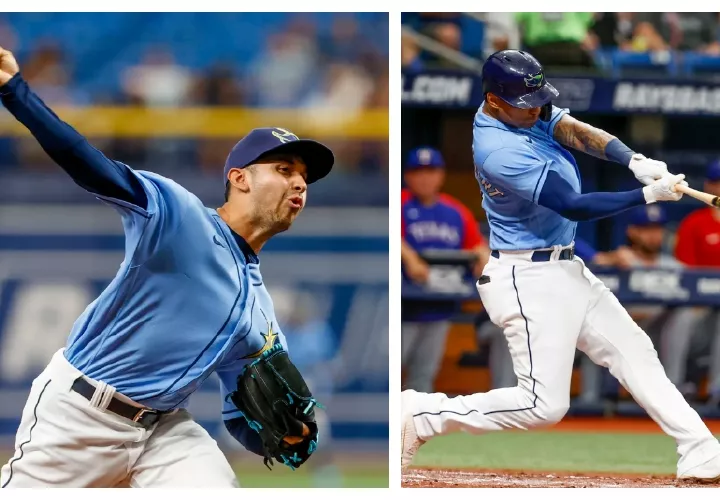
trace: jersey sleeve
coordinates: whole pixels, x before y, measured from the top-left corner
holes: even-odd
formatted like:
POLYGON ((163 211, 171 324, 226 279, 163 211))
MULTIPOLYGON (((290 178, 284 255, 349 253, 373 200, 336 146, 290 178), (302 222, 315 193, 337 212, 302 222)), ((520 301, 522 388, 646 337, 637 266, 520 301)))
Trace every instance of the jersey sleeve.
POLYGON ((561 120, 563 116, 569 114, 569 109, 552 106, 551 116, 550 120, 546 122, 542 120, 538 120, 535 126, 539 128, 545 134, 554 139, 554 130, 557 123, 561 120))
POLYGON ((686 265, 692 266, 697 264, 697 259, 693 234, 693 226, 692 219, 688 217, 680 223, 676 236, 675 258, 680 262, 686 265))
POLYGON ((514 148, 505 148, 494 151, 485 159, 480 168, 480 172, 490 184, 499 189, 509 191, 526 200, 536 204, 547 176, 551 161, 544 161, 538 158, 534 152, 528 147, 519 146, 514 148))
POLYGON ((158 175, 133 170, 129 166, 122 164, 143 188, 147 198, 147 206, 143 207, 127 201, 112 197, 95 194, 97 198, 113 208, 121 215, 127 242, 126 249, 131 248, 132 252, 133 265, 139 264, 150 258, 158 247, 167 242, 180 225, 191 203, 191 197, 189 192, 175 182, 158 175))

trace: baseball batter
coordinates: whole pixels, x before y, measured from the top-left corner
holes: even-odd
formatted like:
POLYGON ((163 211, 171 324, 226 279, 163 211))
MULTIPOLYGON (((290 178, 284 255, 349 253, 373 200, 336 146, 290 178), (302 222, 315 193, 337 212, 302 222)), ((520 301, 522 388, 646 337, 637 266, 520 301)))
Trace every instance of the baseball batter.
POLYGON ((493 54, 483 66, 484 101, 476 115, 473 126, 474 165, 490 227, 491 257, 476 288, 492 321, 504 330, 519 385, 451 399, 444 394, 402 391, 402 467, 407 469, 420 445, 437 436, 459 431, 478 433, 514 428, 527 429, 554 424, 562 419, 569 407, 572 367, 576 346, 599 365, 606 366, 668 435, 676 439, 678 456, 677 477, 710 481, 720 480, 720 444, 667 377, 648 336, 636 325, 615 297, 572 251, 577 221, 608 217, 635 206, 663 201, 677 201, 682 196, 672 190, 685 176, 669 174, 665 164, 634 153, 614 136, 571 118, 567 111, 550 104, 559 92, 547 82, 541 64, 527 52, 509 50, 493 54), (567 147, 626 165, 645 186, 629 192, 602 192, 581 194, 579 170, 567 147))
POLYGON ((264 285, 257 254, 272 236, 288 229, 305 205, 307 185, 327 176, 335 162, 331 150, 315 141, 303 140, 282 128, 255 129, 231 150, 224 169, 226 203, 216 210, 204 207, 200 200, 175 182, 154 173, 136 170, 106 157, 44 105, 23 78, 12 54, 0 47, 0 96, 6 109, 31 132, 46 152, 77 184, 120 213, 125 233, 125 257, 113 281, 76 321, 67 342, 34 381, 18 428, 14 456, 2 468, 1 487, 238 487, 234 471, 210 435, 186 411, 189 396, 213 373, 218 373, 222 388, 222 411, 228 431, 252 453, 298 468, 317 448, 314 402, 284 353, 285 338, 276 321, 272 303, 264 285), (293 433, 272 425, 272 409, 262 407, 261 389, 253 385, 254 379, 277 385, 272 368, 283 374, 286 384, 270 402, 289 400, 279 419, 292 423, 293 433), (266 433, 277 432, 277 444, 266 433), (296 403, 303 404, 295 419, 296 403))

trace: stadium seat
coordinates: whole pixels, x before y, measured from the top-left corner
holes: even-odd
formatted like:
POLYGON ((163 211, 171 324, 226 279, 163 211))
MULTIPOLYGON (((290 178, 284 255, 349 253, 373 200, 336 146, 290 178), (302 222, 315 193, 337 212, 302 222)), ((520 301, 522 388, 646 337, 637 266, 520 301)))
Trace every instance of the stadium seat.
POLYGON ((678 59, 677 55, 671 52, 644 52, 642 53, 616 50, 611 53, 612 67, 612 74, 614 78, 620 78, 624 76, 630 76, 639 72, 644 74, 661 72, 672 76, 676 76, 678 72, 678 59))
POLYGON ((461 20, 462 39, 461 46, 463 52, 473 57, 479 58, 483 56, 485 28, 485 24, 482 22, 469 16, 463 16, 461 20))
POLYGON ((717 75, 720 71, 720 57, 694 52, 685 52, 683 55, 683 60, 682 65, 683 73, 687 76, 694 76, 700 73, 705 73, 709 72, 717 75))

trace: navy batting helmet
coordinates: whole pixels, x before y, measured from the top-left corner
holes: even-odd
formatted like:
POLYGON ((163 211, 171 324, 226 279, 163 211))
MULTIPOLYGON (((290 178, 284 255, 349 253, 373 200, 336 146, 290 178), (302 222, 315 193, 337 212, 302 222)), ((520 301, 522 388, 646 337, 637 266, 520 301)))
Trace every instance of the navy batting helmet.
POLYGON ((490 92, 497 96, 512 106, 523 109, 542 107, 543 111, 541 117, 544 121, 549 119, 552 105, 551 100, 560 94, 546 79, 543 68, 537 59, 527 52, 514 50, 504 50, 492 54, 485 62, 482 70, 483 94, 490 92))

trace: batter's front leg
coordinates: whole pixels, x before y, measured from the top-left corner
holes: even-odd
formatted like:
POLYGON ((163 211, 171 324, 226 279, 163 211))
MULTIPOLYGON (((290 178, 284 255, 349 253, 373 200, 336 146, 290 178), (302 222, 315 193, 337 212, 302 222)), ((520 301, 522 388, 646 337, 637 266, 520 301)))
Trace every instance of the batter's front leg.
POLYGON ((578 289, 576 280, 568 279, 568 272, 577 272, 572 263, 528 264, 513 266, 500 263, 486 267, 485 274, 491 275, 491 283, 479 286, 481 297, 494 324, 503 325, 518 382, 518 386, 465 396, 451 397, 441 393, 432 394, 409 392, 403 394, 403 414, 412 413, 414 426, 420 440, 425 441, 436 436, 460 431, 478 433, 514 428, 526 429, 557 423, 565 414, 569 406, 571 376, 577 338, 586 305, 587 290, 578 289))
POLYGON ((585 321, 578 341, 578 348, 585 353, 597 364, 608 367, 611 373, 660 426, 664 432, 675 439, 680 460, 678 464, 678 477, 699 473, 720 476, 720 445, 696 412, 668 378, 649 337, 632 319, 613 294, 595 277, 587 270, 587 276, 593 287, 594 301, 585 321), (708 462, 712 471, 701 470, 708 462))

